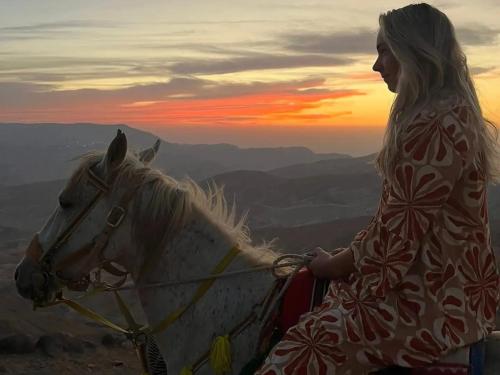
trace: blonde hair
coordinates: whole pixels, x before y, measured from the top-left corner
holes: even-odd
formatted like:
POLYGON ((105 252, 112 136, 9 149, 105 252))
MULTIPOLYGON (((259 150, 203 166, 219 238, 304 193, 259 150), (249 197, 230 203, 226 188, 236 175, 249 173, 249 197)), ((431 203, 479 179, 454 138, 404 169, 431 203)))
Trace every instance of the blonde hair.
POLYGON ((380 34, 400 64, 400 72, 398 84, 396 89, 397 95, 392 105, 382 148, 376 159, 376 167, 381 176, 391 179, 392 172, 398 158, 402 134, 414 115, 425 106, 432 105, 438 100, 450 95, 455 95, 464 99, 473 114, 472 131, 476 136, 476 141, 471 144, 471 151, 474 156, 473 163, 482 170, 487 181, 495 183, 500 181, 500 172, 498 164, 499 156, 497 141, 499 132, 494 123, 484 118, 467 64, 466 57, 456 38, 453 25, 445 14, 428 4, 423 3, 409 5, 402 8, 389 11, 379 16, 380 34))

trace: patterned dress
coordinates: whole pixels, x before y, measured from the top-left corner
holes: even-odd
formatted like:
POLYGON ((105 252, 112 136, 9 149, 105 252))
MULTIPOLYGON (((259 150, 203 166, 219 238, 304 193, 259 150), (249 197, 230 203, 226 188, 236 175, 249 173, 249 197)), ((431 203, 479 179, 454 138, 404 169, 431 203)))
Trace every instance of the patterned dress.
POLYGON ((485 175, 481 169, 474 166, 470 146, 475 136, 471 129, 472 111, 463 99, 454 99, 438 110, 424 109, 414 117, 403 137, 401 156, 394 170, 394 182, 385 180, 378 210, 368 227, 357 234, 349 247, 354 255, 356 272, 346 280, 333 280, 324 303, 314 311, 303 316, 297 325, 289 329, 281 342, 274 348, 257 374, 262 375, 295 374, 305 375, 340 374, 367 374, 378 369, 391 366, 417 367, 436 360, 451 350, 480 340, 494 328, 499 280, 489 232, 485 175))

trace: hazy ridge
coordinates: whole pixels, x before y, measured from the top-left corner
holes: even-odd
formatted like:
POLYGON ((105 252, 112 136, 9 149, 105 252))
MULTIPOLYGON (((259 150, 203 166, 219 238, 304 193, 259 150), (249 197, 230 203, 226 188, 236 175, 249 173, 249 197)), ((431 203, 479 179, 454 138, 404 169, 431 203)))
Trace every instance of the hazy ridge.
MULTIPOLYGON (((38 181, 65 178, 74 167, 74 158, 93 150, 105 150, 118 129, 124 130, 132 149, 139 150, 153 145, 158 136, 124 125, 66 124, 0 124, 0 184, 13 185, 38 181)), ((347 155, 331 153, 325 154, 315 153, 304 147, 260 148, 251 148, 243 149, 233 145, 226 144, 206 145, 190 145, 171 143, 163 139, 155 164, 175 178, 187 175, 196 180, 238 169, 266 170, 303 162, 312 162, 326 159, 343 158, 351 158, 347 155)))

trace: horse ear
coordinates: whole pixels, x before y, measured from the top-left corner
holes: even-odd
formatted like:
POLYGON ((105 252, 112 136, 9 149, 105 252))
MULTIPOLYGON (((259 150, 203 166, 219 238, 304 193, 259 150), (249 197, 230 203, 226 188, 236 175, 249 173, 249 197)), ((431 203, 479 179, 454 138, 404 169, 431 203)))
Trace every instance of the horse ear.
POLYGON ((121 165, 121 164, 125 158, 127 151, 127 140, 125 135, 122 131, 118 129, 117 134, 109 146, 106 154, 105 159, 107 170, 112 170, 116 168, 121 165))
POLYGON ((144 165, 148 165, 155 157, 159 149, 160 143, 161 143, 160 139, 157 139, 153 147, 144 150, 139 153, 139 159, 144 165))

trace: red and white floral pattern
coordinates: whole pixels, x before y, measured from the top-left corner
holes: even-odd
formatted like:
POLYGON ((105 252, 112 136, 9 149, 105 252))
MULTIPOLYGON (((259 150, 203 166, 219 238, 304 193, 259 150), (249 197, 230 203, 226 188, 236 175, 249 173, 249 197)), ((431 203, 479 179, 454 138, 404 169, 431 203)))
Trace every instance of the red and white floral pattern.
POLYGON ((291 328, 280 343, 273 349, 258 375, 298 374, 302 375, 343 374, 366 374, 379 368, 395 365, 417 367, 434 361, 451 349, 475 342, 492 330, 499 297, 499 279, 491 244, 486 199, 486 181, 483 171, 473 164, 474 155, 469 151, 476 138, 471 126, 472 113, 463 100, 456 100, 440 110, 424 110, 415 117, 404 133, 400 158, 390 182, 385 180, 377 213, 367 227, 356 235, 350 246, 354 256, 357 272, 346 281, 336 280, 332 282, 324 304, 313 312, 303 316, 299 324, 291 328))

